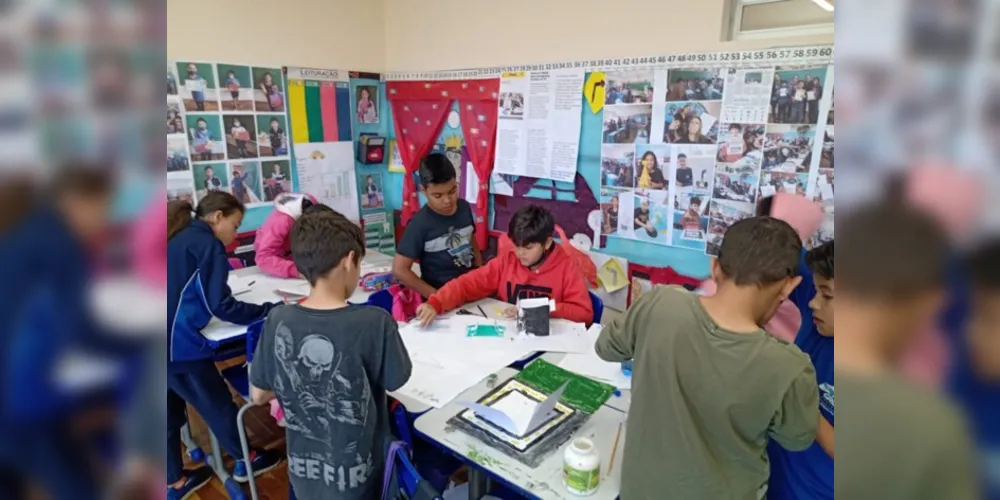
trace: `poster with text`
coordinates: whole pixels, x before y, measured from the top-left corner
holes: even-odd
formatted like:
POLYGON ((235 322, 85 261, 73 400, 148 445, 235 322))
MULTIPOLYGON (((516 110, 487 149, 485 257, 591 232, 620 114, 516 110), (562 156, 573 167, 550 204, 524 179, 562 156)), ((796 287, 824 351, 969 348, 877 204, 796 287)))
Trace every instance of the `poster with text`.
MULTIPOLYGON (((304 143, 295 145, 300 190, 316 197, 319 202, 327 205, 352 221, 360 221, 359 204, 359 193, 353 153, 353 146, 351 142, 325 142, 321 143, 304 143)), ((269 171, 266 161, 264 169, 266 179, 269 171)), ((375 198, 381 201, 381 190, 375 198)))
POLYGON ((387 255, 395 255, 396 251, 395 244, 395 238, 392 215, 390 211, 382 210, 363 214, 362 223, 365 236, 365 245, 367 249, 376 250, 387 255))

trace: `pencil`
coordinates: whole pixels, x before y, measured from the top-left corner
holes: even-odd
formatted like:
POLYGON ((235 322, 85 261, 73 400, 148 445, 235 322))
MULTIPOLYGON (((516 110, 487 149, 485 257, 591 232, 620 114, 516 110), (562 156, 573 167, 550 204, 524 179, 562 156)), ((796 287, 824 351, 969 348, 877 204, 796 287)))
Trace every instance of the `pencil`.
POLYGON ((614 443, 612 452, 609 463, 608 474, 611 474, 613 467, 617 450, 621 432, 622 428, 622 424, 620 422, 618 428, 614 443))
POLYGON ((477 305, 477 307, 484 318, 487 318, 488 316, 480 305, 477 305))

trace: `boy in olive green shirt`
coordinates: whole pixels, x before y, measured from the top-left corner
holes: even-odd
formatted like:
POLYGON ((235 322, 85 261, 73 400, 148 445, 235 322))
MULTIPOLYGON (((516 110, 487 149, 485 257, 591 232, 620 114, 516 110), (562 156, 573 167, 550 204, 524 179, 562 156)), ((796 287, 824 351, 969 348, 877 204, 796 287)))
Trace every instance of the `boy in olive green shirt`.
POLYGON ((790 450, 803 450, 813 443, 820 416, 816 376, 809 358, 796 347, 771 336, 762 329, 801 279, 797 273, 802 246, 799 236, 788 223, 769 217, 754 217, 734 223, 727 231, 717 259, 712 261, 712 276, 719 288, 713 297, 703 297, 679 288, 665 287, 643 295, 622 317, 603 328, 595 348, 601 359, 614 362, 634 359, 631 402, 622 465, 621 500, 759 500, 765 497, 769 472, 766 449, 769 437, 790 450))

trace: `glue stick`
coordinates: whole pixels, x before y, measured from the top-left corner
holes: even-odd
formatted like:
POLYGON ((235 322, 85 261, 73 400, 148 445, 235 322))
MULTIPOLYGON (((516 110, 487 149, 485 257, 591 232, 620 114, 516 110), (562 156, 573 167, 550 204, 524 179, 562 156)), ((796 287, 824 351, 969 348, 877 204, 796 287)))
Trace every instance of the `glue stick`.
POLYGON ((592 440, 585 438, 576 438, 570 444, 564 453, 563 482, 569 492, 578 496, 590 496, 597 492, 600 479, 600 458, 597 450, 592 440))

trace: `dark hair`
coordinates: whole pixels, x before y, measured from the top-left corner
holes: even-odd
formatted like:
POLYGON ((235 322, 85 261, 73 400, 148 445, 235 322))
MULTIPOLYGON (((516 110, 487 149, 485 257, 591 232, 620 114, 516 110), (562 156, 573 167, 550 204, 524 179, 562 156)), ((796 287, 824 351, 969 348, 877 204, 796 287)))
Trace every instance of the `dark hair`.
POLYGON ((344 217, 338 212, 337 212, 327 205, 320 203, 313 203, 310 201, 307 207, 304 203, 303 208, 302 215, 320 213, 331 213, 341 217, 344 217))
POLYGON ((946 234, 931 216, 902 204, 883 201, 857 208, 838 222, 838 238, 845 252, 840 256, 841 261, 837 287, 854 294, 881 299, 897 299, 932 290, 942 286, 945 279, 948 242, 946 234))
POLYGON ((54 196, 58 196, 70 194, 89 198, 106 197, 110 196, 114 189, 115 175, 107 169, 101 166, 86 164, 62 167, 51 181, 51 191, 54 196))
POLYGON ((553 236, 555 223, 552 214, 542 206, 534 204, 529 204, 520 208, 510 219, 508 230, 508 236, 515 246, 522 247, 532 243, 544 244, 547 240, 553 236))
POLYGON ((808 251, 805 256, 805 263, 814 274, 825 279, 834 279, 834 241, 830 240, 808 251))
POLYGON ((447 156, 441 153, 430 153, 421 160, 419 167, 419 176, 421 185, 425 188, 431 184, 443 184, 457 178, 454 166, 447 156))
POLYGON ((341 263, 350 253, 354 251, 354 263, 359 264, 365 253, 363 232, 359 226, 331 210, 330 212, 322 211, 303 215, 295 222, 290 236, 291 244, 291 254, 297 270, 313 285, 341 263))
POLYGON ((271 118, 269 123, 279 123, 280 126, 280 121, 276 118, 271 118))
POLYGON ((210 165, 208 165, 204 167, 204 171, 207 173, 208 171, 212 171, 214 174, 214 170, 212 166, 210 165))
POLYGON ((198 119, 197 117, 196 123, 202 122, 207 124, 207 121, 203 118, 199 117, 198 119))
POLYGON ((655 153, 651 151, 647 151, 641 156, 640 161, 645 160, 647 156, 651 155, 653 159, 653 163, 650 168, 658 168, 658 160, 655 153))
POLYGON ((306 213, 306 210, 313 206, 314 204, 312 200, 307 196, 305 196, 302 200, 301 204, 302 214, 306 213))
POLYGON ((173 201, 169 203, 167 217, 168 225, 167 232, 168 240, 177 234, 189 224, 193 217, 202 218, 220 210, 224 216, 229 216, 236 212, 245 213, 245 208, 241 201, 231 194, 223 191, 211 191, 202 197, 196 208, 192 207, 191 203, 186 201, 173 201))
POLYGON ((730 130, 730 131, 734 129, 739 130, 741 130, 741 128, 739 124, 734 123, 729 125, 728 130, 730 130))
POLYGON ((727 277, 733 279, 737 286, 754 285, 768 285, 796 275, 802 248, 802 243, 798 234, 787 222, 771 217, 759 216, 744 219, 732 224, 726 232, 720 247, 717 258, 722 271, 727 277))
POLYGON ((696 205, 701 206, 702 202, 700 198, 695 196, 696 197, 692 197, 689 201, 689 205, 693 204, 696 205))
POLYGON ((995 239, 980 245, 966 257, 966 271, 974 288, 981 290, 993 292, 1000 292, 1000 246, 1000 239, 995 239))
POLYGON ((774 196, 772 195, 760 199, 757 206, 756 216, 769 216, 772 210, 774 198, 774 196))
POLYGON ((683 153, 681 153, 677 155, 678 159, 683 158, 687 159, 687 155, 683 153))

